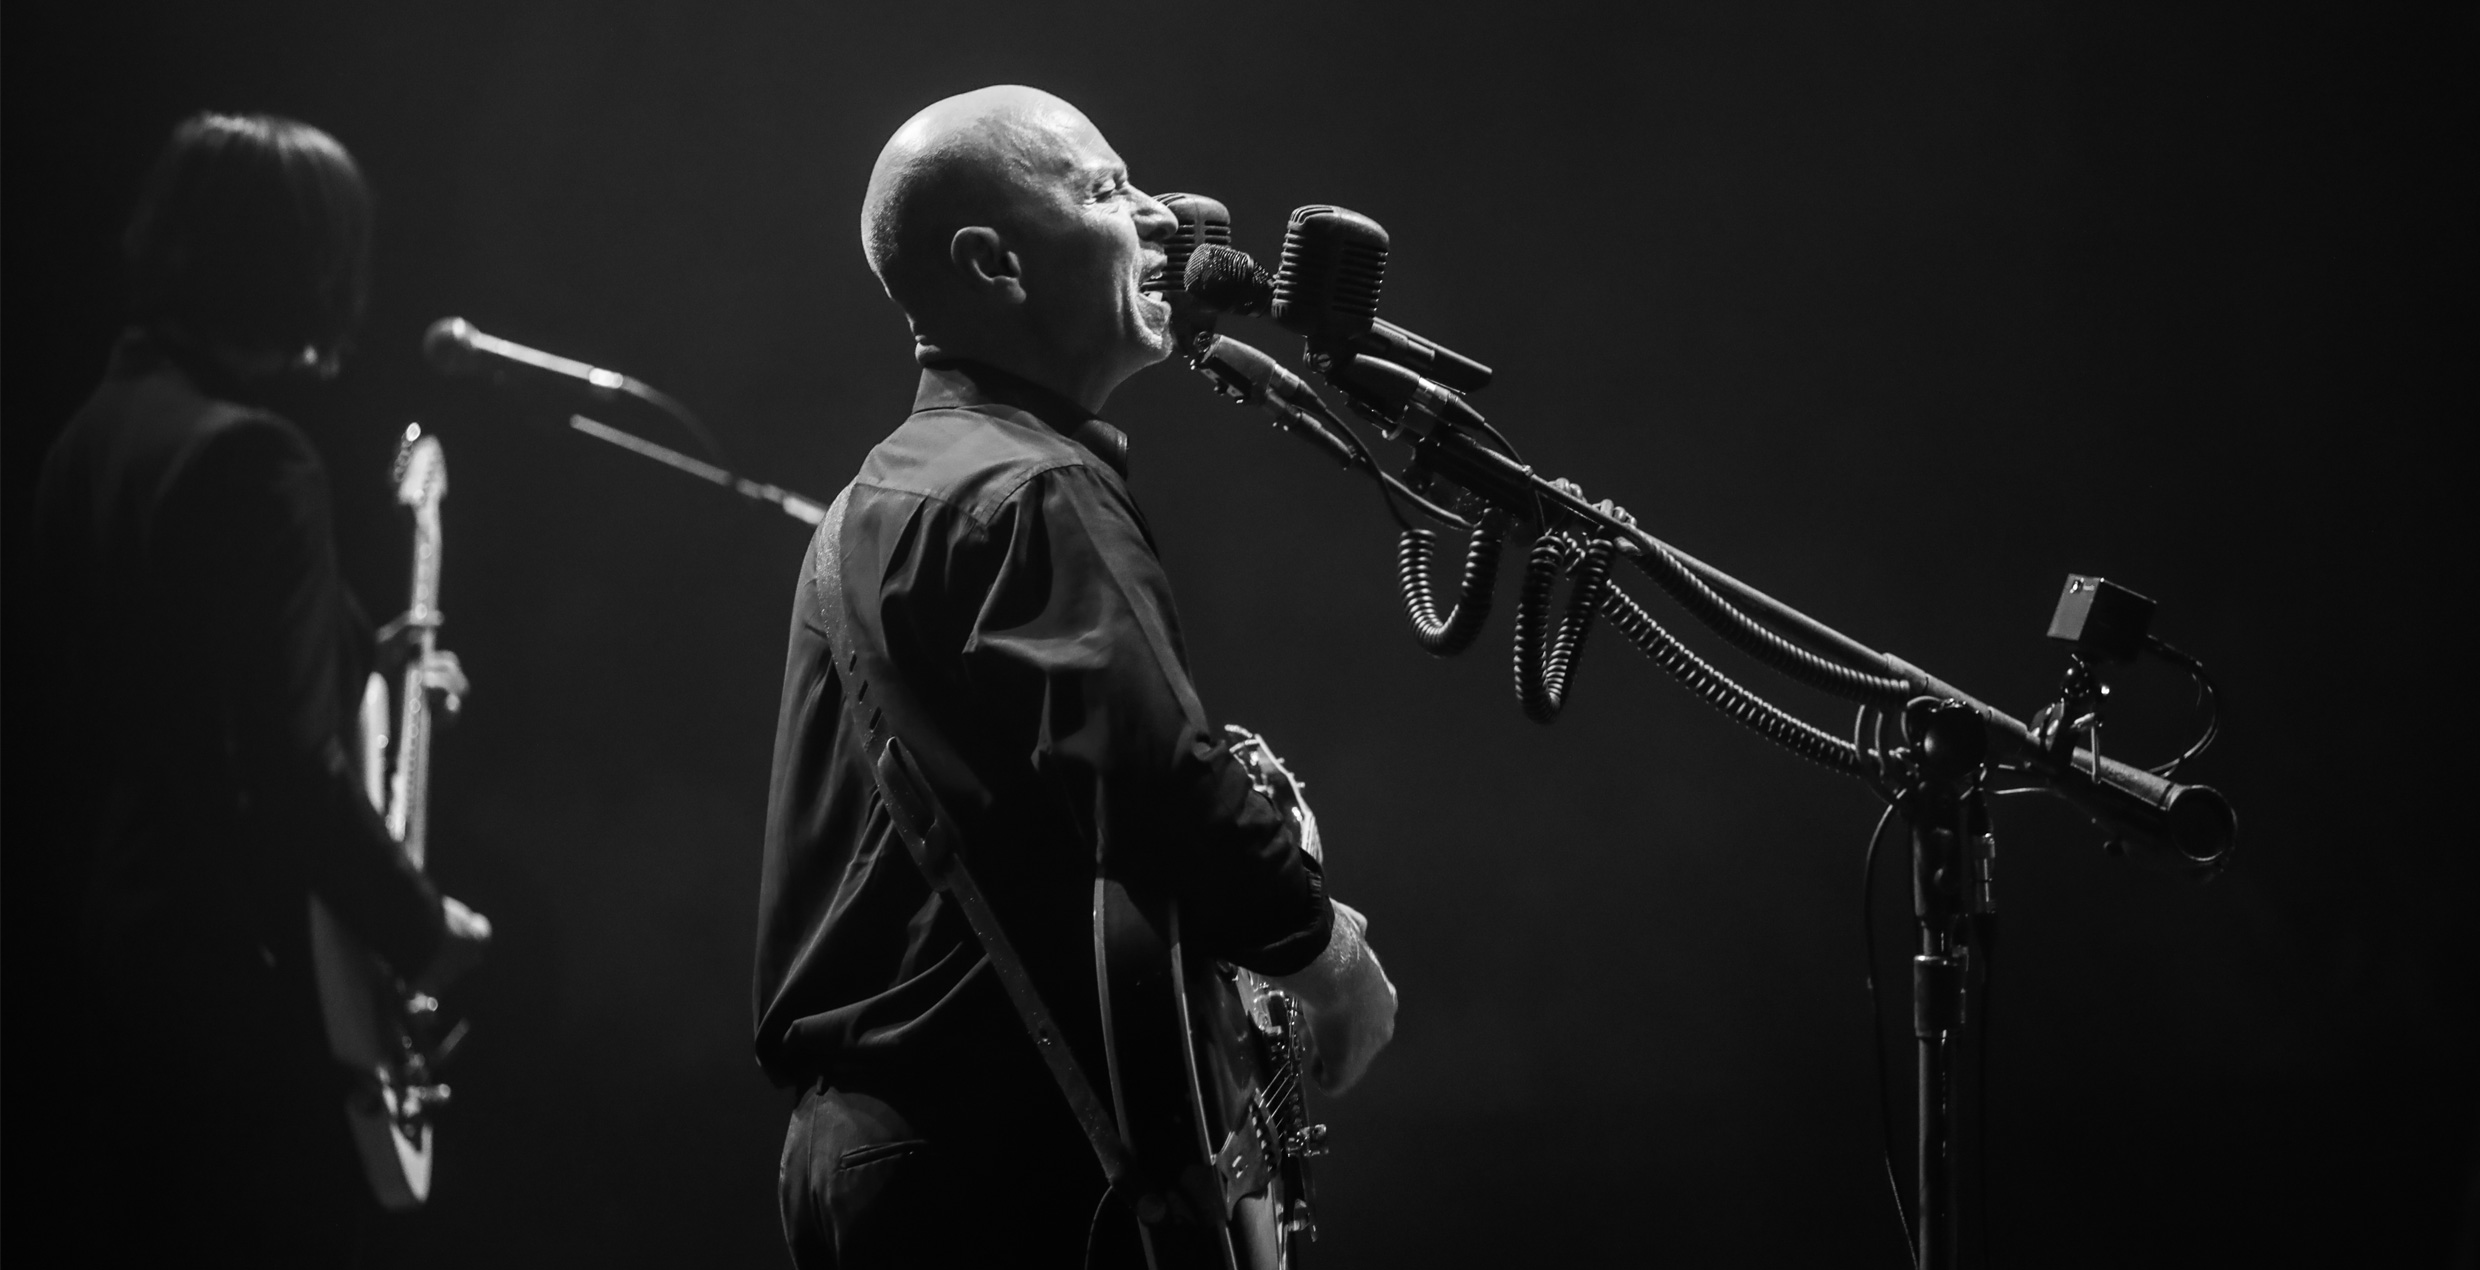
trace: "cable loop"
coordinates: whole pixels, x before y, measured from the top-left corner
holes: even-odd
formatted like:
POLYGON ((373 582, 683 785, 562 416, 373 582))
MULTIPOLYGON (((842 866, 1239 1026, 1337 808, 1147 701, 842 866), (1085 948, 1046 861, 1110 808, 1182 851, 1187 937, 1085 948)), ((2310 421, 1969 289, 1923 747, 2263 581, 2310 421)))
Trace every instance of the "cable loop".
POLYGON ((1429 529, 1406 529, 1399 542, 1399 583, 1416 642, 1432 656, 1452 656, 1466 650, 1480 633, 1492 608, 1494 585, 1510 517, 1493 508, 1483 513, 1467 541, 1465 565, 1454 607, 1442 617, 1438 612, 1431 569, 1437 534, 1429 529))
POLYGON ((1569 534, 1554 531, 1537 538, 1524 573, 1514 634, 1514 666, 1518 698, 1527 717, 1539 723, 1552 723, 1562 710, 1587 637, 1603 605, 1617 551, 1615 539, 1595 539, 1581 545, 1569 534), (1554 630, 1550 622, 1551 601, 1561 575, 1572 572, 1575 577, 1566 608, 1554 630))

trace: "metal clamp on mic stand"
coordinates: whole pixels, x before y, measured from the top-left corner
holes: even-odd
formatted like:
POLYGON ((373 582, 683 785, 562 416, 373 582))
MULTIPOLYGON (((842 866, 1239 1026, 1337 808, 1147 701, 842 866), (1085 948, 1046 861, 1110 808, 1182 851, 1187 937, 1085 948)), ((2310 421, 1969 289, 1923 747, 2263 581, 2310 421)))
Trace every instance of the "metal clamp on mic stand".
POLYGON ((2062 693, 2027 725, 1895 656, 1877 651, 1656 538, 1614 503, 1591 501, 1576 483, 1542 477, 1457 389, 1485 387, 1489 369, 1374 317, 1388 247, 1383 229, 1353 212, 1315 205, 1293 213, 1276 276, 1229 246, 1228 218, 1213 200, 1179 194, 1165 199, 1182 221, 1171 252, 1184 268, 1163 286, 1192 365, 1233 396, 1379 482, 1403 530, 1398 579, 1417 642, 1435 656, 1465 651, 1485 621, 1505 538, 1520 528, 1533 532, 1519 604, 1514 654, 1518 696, 1528 716, 1548 724, 1562 707, 1593 621, 1603 616, 1696 696, 1791 752, 1868 784, 1911 829, 1917 952, 1912 963, 1917 1086, 1917 1223, 1904 1219, 1915 1263, 1924 1270, 1957 1265, 1961 1224, 1956 1187, 1955 1043, 1978 977, 1985 1028, 1989 959, 1994 948, 1995 852, 1987 796, 2019 789, 2047 790, 2073 802, 2100 826, 2113 853, 2131 846, 2192 876, 2211 876, 2228 862, 2236 816, 2217 790, 2173 778, 2214 736, 2213 724, 2176 760, 2145 770, 2103 756, 2100 751, 2101 664, 2149 651, 2188 669, 2208 707, 2215 693, 2200 664, 2145 632, 2152 602, 2102 579, 2072 576, 2049 634, 2074 646, 2062 693), (1772 669, 1858 704, 1850 737, 1833 736, 1737 684, 1672 636, 1609 575, 1620 557, 1632 562, 1693 617, 1772 669), (1260 352, 1213 330, 1218 314, 1265 314, 1307 338, 1307 360, 1352 412, 1412 450, 1400 476, 1390 473, 1313 389, 1260 352), (1441 614, 1430 573, 1436 534, 1405 521, 1402 506, 1469 536, 1455 602, 1441 614), (1569 579, 1568 604, 1554 623, 1551 602, 1560 579, 1569 579), (1881 736, 1889 714, 1899 720, 1901 743, 1889 748, 1881 736))

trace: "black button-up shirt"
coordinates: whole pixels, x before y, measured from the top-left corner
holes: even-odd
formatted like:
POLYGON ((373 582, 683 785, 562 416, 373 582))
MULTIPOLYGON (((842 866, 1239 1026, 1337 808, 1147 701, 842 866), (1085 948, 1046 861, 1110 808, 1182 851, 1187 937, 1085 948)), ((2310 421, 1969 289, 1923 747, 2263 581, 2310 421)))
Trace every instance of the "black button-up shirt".
POLYGON ((1193 690, 1171 594, 1146 525, 1124 482, 1125 438, 1053 392, 976 363, 951 363, 924 370, 914 414, 872 452, 815 537, 797 590, 776 743, 764 853, 755 973, 756 1053, 782 1084, 819 1077, 933 1104, 977 1108, 1029 1098, 1059 1101, 960 909, 928 887, 882 810, 824 633, 836 608, 864 678, 960 828, 967 860, 1052 1006, 1087 1057, 1095 1011, 1090 916, 1095 869, 1178 900, 1191 949, 1273 975, 1299 970, 1323 951, 1333 921, 1316 862, 1300 850, 1287 819, 1250 788, 1193 690))

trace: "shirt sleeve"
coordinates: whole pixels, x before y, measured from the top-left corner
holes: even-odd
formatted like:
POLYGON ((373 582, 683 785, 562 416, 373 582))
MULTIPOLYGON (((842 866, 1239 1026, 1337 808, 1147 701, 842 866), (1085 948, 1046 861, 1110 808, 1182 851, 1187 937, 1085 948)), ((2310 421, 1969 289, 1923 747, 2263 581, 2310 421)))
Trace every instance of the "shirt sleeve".
POLYGON ((1094 469, 1072 466, 1040 472, 1004 503, 990 525, 990 547, 1001 554, 994 579, 965 644, 966 673, 977 696, 1033 713, 1032 767, 1098 848, 1103 869, 1125 881, 1167 893, 1180 902, 1184 931, 1208 953, 1272 976, 1297 971, 1323 952, 1333 920, 1318 863, 1300 849, 1289 821, 1253 789, 1200 707, 1179 642, 1167 579, 1125 493, 1094 469))
POLYGON ((204 645, 204 673, 216 678, 231 776, 244 794, 245 849, 271 857, 258 862, 301 875, 352 932, 408 977, 427 967, 442 935, 441 901, 431 883, 410 863, 370 803, 344 735, 342 636, 345 593, 337 570, 324 469, 292 426, 262 417, 221 429, 186 468, 167 502, 162 536, 182 572, 198 580, 206 611, 173 619, 194 622, 204 645))

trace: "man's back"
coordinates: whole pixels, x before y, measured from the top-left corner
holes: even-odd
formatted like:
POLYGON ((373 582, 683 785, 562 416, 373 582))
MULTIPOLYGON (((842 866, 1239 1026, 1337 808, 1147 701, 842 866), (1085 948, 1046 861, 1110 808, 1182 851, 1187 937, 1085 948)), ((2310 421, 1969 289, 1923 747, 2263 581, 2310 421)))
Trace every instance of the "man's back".
MULTIPOLYGON (((1346 1085, 1386 1041, 1395 1000, 1351 913, 1332 903, 1291 822, 1259 795, 1198 702, 1155 547, 1125 485, 1124 440, 1093 417, 1121 381, 1172 351, 1171 308, 1147 286, 1163 273, 1174 217, 1129 181, 1125 164, 1074 106, 1033 89, 1002 85, 935 102, 897 130, 875 164, 861 213, 864 254, 910 323, 923 376, 914 416, 878 449, 820 526, 796 601, 771 786, 757 950, 757 1054, 777 1082, 803 1087, 789 1124, 778 1188, 787 1243, 801 1268, 925 1264, 1073 1264, 1100 1221, 1101 1170, 983 952, 974 924, 915 872, 862 761, 865 732, 900 739, 929 784, 954 845, 1094 1086, 1102 1086, 1092 911, 1098 876, 1177 909, 1183 954, 1300 982, 1313 1030, 1346 1085)), ((1136 1254, 1129 1226, 1109 1224, 1103 1263, 1136 1254)))
MULTIPOLYGON (((118 348, 111 372, 59 437, 45 463, 35 520, 47 623, 54 636, 68 749, 78 760, 76 833, 89 851, 85 943, 116 991, 143 989, 159 975, 206 976, 273 938, 281 963, 297 964, 293 922, 267 921, 232 868, 240 856, 237 784, 226 750, 232 685, 219 671, 217 622, 257 561, 246 558, 235 508, 243 471, 253 471, 252 485, 298 487, 297 505, 324 513, 324 480, 297 432, 278 417, 208 395, 142 336, 118 348)), ((332 640, 317 648, 329 664, 292 668, 287 676, 350 674, 331 660, 344 641, 332 640)), ((314 541, 325 541, 323 521, 305 528, 314 541)), ((331 688, 313 697, 332 708, 338 696, 331 688)))
POLYGON ((1279 818, 1233 774, 1190 687, 1168 587, 1119 470, 1117 433, 1012 378, 978 368, 927 373, 919 410, 874 451, 821 527, 805 566, 792 626, 761 902, 757 1009, 760 1059, 786 1083, 822 1074, 923 1105, 1023 1117, 1029 1094, 1040 1124, 1074 1133, 960 912, 930 890, 887 824, 843 708, 832 648, 841 642, 961 828, 975 869, 1073 1036, 1093 1036, 1090 907, 1095 866, 1193 896, 1193 925, 1216 951, 1289 971, 1324 945, 1322 886, 1279 818))
POLYGON ((116 354, 113 370, 47 456, 35 522, 46 612, 62 693, 64 746, 79 773, 66 849, 85 851, 85 960, 108 1019, 221 1020, 232 993, 254 994, 305 1025, 244 1035, 291 1057, 324 1052, 309 993, 303 901, 314 889, 370 946, 408 973, 427 964, 440 939, 439 898, 379 824, 343 742, 370 658, 369 630, 338 576, 324 469, 298 430, 278 416, 201 390, 203 368, 184 370, 145 337, 131 336, 116 354))

